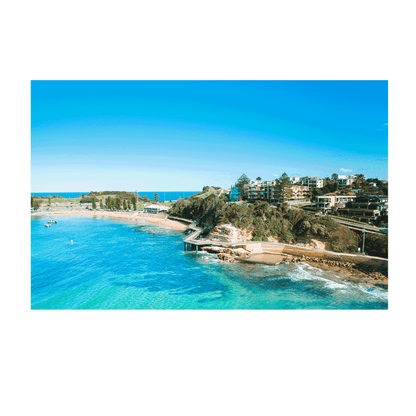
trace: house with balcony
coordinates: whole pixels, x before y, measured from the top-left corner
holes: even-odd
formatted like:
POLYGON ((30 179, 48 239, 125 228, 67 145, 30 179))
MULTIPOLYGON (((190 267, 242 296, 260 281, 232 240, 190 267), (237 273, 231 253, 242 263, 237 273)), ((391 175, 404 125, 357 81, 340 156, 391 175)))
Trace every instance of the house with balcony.
POLYGON ((302 177, 290 177, 288 178, 290 183, 291 184, 300 184, 301 178, 302 177))
POLYGON ((329 194, 318 196, 317 195, 314 206, 324 211, 327 211, 334 207, 338 209, 345 207, 347 203, 354 201, 357 197, 354 195, 345 195, 329 194))
POLYGON ((388 217, 388 196, 382 195, 362 195, 355 198, 355 200, 347 203, 345 207, 338 210, 341 215, 362 221, 369 222, 374 222, 381 219, 386 222, 388 217))
MULTIPOLYGON (((280 202, 281 198, 280 190, 276 185, 275 180, 263 181, 252 180, 245 187, 247 198, 249 202, 253 202, 257 200, 263 200, 276 203, 280 202)), ((308 187, 300 185, 292 185, 289 200, 298 200, 307 198, 308 194, 308 187)))
POLYGON ((355 182, 357 175, 339 175, 337 180, 336 181, 337 184, 339 189, 344 188, 351 185, 355 182))
POLYGON ((321 179, 317 177, 313 177, 305 176, 307 177, 302 177, 300 181, 301 185, 306 186, 309 188, 321 188, 324 186, 323 179, 321 179))
POLYGON ((290 199, 296 200, 309 198, 308 197, 308 193, 309 189, 307 186, 299 185, 295 185, 291 186, 291 194, 292 194, 290 199))

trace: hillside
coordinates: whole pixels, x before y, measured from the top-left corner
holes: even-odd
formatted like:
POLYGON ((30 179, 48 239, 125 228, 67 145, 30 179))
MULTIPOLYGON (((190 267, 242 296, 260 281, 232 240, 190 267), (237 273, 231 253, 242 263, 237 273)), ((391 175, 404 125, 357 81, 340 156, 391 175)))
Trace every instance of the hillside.
MULTIPOLYGON (((204 234, 208 235, 215 226, 228 223, 241 230, 248 239, 254 241, 276 241, 295 244, 311 242, 317 246, 325 244, 325 248, 336 252, 355 253, 362 244, 360 235, 341 225, 329 217, 320 217, 297 209, 277 208, 264 201, 257 201, 251 204, 246 202, 237 204, 229 202, 225 195, 212 191, 211 187, 200 194, 177 201, 170 210, 171 215, 196 221, 198 225, 204 228, 204 234)), ((387 236, 370 237, 366 236, 366 253, 387 258, 387 236)))

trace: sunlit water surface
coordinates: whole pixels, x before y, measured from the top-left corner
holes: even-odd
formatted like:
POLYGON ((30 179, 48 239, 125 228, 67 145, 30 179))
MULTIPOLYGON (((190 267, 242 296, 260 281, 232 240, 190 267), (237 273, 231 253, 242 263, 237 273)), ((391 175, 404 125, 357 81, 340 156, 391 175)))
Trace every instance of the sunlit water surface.
POLYGON ((37 217, 31 219, 31 309, 387 309, 387 290, 369 289, 364 286, 333 280, 334 274, 305 264, 271 266, 220 262, 215 255, 183 251, 182 234, 136 221, 125 221, 105 218, 59 217, 37 217), (57 223, 48 228, 43 225, 51 218, 57 219, 57 223))

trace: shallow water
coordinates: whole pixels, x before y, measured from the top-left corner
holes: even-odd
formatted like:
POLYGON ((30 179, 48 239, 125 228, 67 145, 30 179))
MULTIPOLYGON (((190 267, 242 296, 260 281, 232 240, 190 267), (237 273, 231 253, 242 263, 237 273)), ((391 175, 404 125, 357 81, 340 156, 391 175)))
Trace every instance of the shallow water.
POLYGON ((182 234, 143 223, 105 218, 63 217, 52 217, 58 221, 49 228, 43 226, 50 217, 32 217, 31 224, 32 255, 31 260, 31 309, 388 309, 387 290, 368 289, 364 286, 333 280, 335 274, 304 264, 293 264, 273 266, 242 263, 224 263, 217 260, 215 255, 183 251, 182 234))

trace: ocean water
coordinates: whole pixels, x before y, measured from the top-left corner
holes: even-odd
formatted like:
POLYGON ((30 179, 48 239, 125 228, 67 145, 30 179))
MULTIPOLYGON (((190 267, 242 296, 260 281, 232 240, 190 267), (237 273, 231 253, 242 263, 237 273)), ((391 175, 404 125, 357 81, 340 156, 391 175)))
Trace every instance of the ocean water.
POLYGON ((155 192, 156 193, 158 194, 159 201, 170 201, 170 200, 174 201, 180 198, 184 199, 197 193, 202 192, 200 191, 152 191, 146 192, 138 191, 138 194, 143 197, 145 196, 148 198, 153 200, 155 192))
POLYGON ((89 191, 87 192, 47 192, 49 193, 41 192, 33 192, 32 191, 31 196, 38 196, 42 197, 53 196, 58 195, 65 198, 74 198, 81 197, 83 194, 86 195, 90 192, 89 191))
MULTIPOLYGON (((170 200, 174 201, 180 198, 186 198, 202 191, 142 191, 138 191, 138 195, 142 197, 146 196, 150 199, 153 200, 155 192, 157 193, 160 201, 170 201, 170 200)), ((42 197, 58 195, 65 198, 75 198, 79 197, 83 195, 88 195, 89 191, 85 192, 56 192, 42 193, 32 192, 31 195, 34 196, 44 196, 42 197)), ((134 190, 130 192, 135 192, 134 190)))
POLYGON ((182 233, 176 232, 139 222, 102 218, 31 216, 31 309, 388 309, 387 291, 329 279, 329 272, 304 264, 279 265, 275 266, 220 262, 215 255, 183 251, 182 233), (58 222, 48 228, 43 225, 52 217, 58 222))

